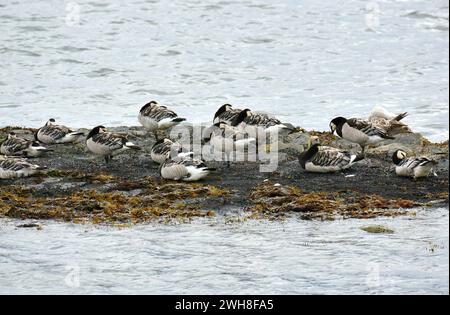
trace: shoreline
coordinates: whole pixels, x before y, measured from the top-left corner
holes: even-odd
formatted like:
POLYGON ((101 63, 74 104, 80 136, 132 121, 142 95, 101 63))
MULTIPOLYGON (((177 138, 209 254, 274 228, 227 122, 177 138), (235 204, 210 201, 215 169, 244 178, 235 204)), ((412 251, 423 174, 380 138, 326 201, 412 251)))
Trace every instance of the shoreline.
MULTIPOLYGON (((258 162, 243 162, 233 163, 230 169, 220 162, 208 162, 208 166, 218 168, 207 180, 195 183, 175 182, 161 180, 158 175, 158 165, 151 161, 149 153, 154 140, 140 127, 116 127, 109 131, 129 134, 129 139, 142 147, 144 151, 117 156, 107 167, 102 160, 87 153, 84 142, 74 145, 58 145, 48 146, 55 151, 44 157, 32 159, 33 163, 49 167, 46 173, 35 177, 0 181, 0 217, 43 220, 59 220, 78 223, 87 222, 102 224, 135 224, 152 221, 169 222, 185 222, 195 217, 208 217, 224 212, 231 208, 243 209, 246 218, 257 218, 279 219, 291 214, 298 215, 303 219, 332 220, 350 218, 369 218, 412 214, 409 209, 424 206, 430 207, 448 205, 448 141, 438 144, 430 142, 418 134, 402 134, 394 141, 388 141, 375 148, 368 150, 366 159, 356 164, 344 173, 326 174, 305 173, 296 159, 311 135, 318 136, 323 144, 353 150, 358 147, 333 136, 328 132, 304 131, 300 130, 283 138, 280 144, 281 151, 286 154, 276 171, 269 173, 260 173, 258 162), (393 173, 390 155, 398 147, 411 153, 430 155, 437 159, 439 163, 436 168, 437 177, 431 176, 417 181, 407 178, 400 178, 393 173)), ((17 129, 13 127, 0 129, 0 139, 4 138, 8 131, 13 131, 26 138, 32 138, 33 129, 17 129)))

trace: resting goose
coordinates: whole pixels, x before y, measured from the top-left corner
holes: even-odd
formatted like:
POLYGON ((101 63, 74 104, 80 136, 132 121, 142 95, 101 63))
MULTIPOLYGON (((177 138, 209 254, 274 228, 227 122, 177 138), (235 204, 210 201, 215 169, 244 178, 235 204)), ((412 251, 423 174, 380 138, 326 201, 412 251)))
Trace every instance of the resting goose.
POLYGON ((154 133, 156 139, 158 139, 158 130, 165 130, 173 127, 177 125, 186 120, 185 118, 179 118, 177 114, 173 111, 164 106, 159 105, 156 101, 151 101, 142 107, 139 114, 138 119, 139 121, 145 128, 154 133))
POLYGON ((325 147, 323 148, 317 143, 313 145, 299 156, 299 161, 302 168, 309 172, 324 173, 336 172, 344 170, 349 168, 355 163, 364 159, 364 156, 351 153, 347 151, 342 151, 338 149, 330 147, 325 147))
POLYGON ((279 133, 292 130, 292 127, 288 126, 284 124, 279 120, 275 118, 269 116, 265 114, 254 113, 249 109, 245 109, 239 113, 239 115, 235 117, 231 124, 231 126, 240 128, 253 137, 257 137, 259 142, 262 142, 259 140, 267 136, 275 133, 279 133))
POLYGON ((369 121, 378 127, 386 131, 389 135, 393 136, 402 133, 410 133, 412 132, 408 125, 401 121, 408 116, 407 112, 402 113, 397 115, 389 112, 382 107, 376 106, 372 111, 369 117, 369 121))
POLYGON ((182 152, 182 147, 180 144, 169 139, 161 139, 154 144, 151 150, 151 157, 153 161, 159 164, 163 163, 172 156, 176 156, 182 152))
POLYGON ((207 166, 203 161, 199 159, 195 159, 192 153, 191 155, 179 156, 173 159, 168 159, 161 165, 160 170, 160 174, 163 179, 173 180, 178 181, 188 181, 186 182, 197 181, 203 179, 209 175, 214 169, 207 166))
POLYGON ((55 124, 56 120, 52 118, 47 122, 45 126, 41 127, 35 134, 35 140, 45 144, 61 144, 72 143, 79 139, 85 133, 78 131, 74 131, 67 127, 60 125, 55 124))
POLYGON ((104 126, 98 126, 91 130, 87 137, 86 143, 89 150, 94 154, 99 155, 103 157, 107 163, 115 156, 129 150, 141 150, 141 148, 131 142, 129 142, 125 136, 113 134, 108 132, 104 126))
POLYGON ((231 126, 235 127, 240 126, 244 129, 250 127, 258 127, 263 129, 268 132, 275 130, 289 129, 291 128, 281 123, 281 121, 277 119, 266 114, 257 113, 253 113, 250 109, 244 109, 232 120, 231 126))
POLYGON ((256 142, 256 138, 249 138, 246 133, 231 126, 230 126, 224 122, 220 122, 215 124, 206 131, 206 136, 204 139, 205 142, 210 144, 213 148, 215 152, 220 152, 226 155, 226 161, 229 168, 230 165, 230 155, 237 151, 241 151, 247 146, 251 144, 256 142))
POLYGON ((437 162, 427 157, 412 157, 408 158, 406 152, 401 150, 397 150, 393 155, 393 161, 396 166, 395 170, 398 176, 411 177, 415 179, 428 176, 432 171, 434 166, 437 165, 437 162))
POLYGON ((17 137, 15 133, 10 133, 7 139, 1 144, 0 149, 0 153, 9 156, 34 157, 40 157, 43 153, 53 151, 44 147, 36 141, 32 141, 24 139, 17 137))
POLYGON ((336 132, 338 136, 348 141, 359 144, 362 149, 363 154, 367 145, 373 145, 385 140, 392 139, 396 139, 388 135, 386 131, 375 125, 369 121, 361 119, 354 118, 348 119, 341 117, 337 117, 330 122, 330 128, 333 133, 336 132))
POLYGON ((242 111, 241 109, 233 109, 232 105, 228 104, 224 104, 226 105, 221 106, 215 114, 213 122, 215 124, 220 122, 224 122, 230 125, 233 121, 242 111))
POLYGON ((0 179, 12 179, 17 178, 28 177, 36 174, 43 170, 47 168, 35 165, 28 162, 24 159, 12 158, 7 158, 0 155, 0 179))

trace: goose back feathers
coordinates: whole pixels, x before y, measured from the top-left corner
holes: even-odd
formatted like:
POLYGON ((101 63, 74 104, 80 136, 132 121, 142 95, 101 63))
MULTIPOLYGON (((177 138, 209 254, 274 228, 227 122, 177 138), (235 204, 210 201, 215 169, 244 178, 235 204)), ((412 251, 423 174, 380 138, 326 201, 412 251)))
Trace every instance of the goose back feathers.
POLYGON ((20 138, 15 135, 16 134, 11 133, 5 141, 1 144, 0 149, 0 153, 9 156, 32 157, 40 157, 43 153, 53 151, 44 147, 36 141, 32 141, 20 138))
POLYGON ((60 125, 56 125, 54 119, 50 119, 46 124, 46 125, 42 127, 37 131, 35 135, 35 139, 40 142, 46 144, 61 144, 72 143, 79 139, 79 137, 84 135, 83 132, 75 131, 67 127, 60 125))
POLYGON ((311 172, 324 173, 335 172, 347 169, 351 167, 355 163, 365 158, 363 155, 357 155, 347 151, 342 151, 335 148, 326 147, 322 147, 318 144, 314 144, 314 145, 300 155, 299 160, 301 167, 307 171, 311 172))
POLYGON ((9 158, 0 157, 0 179, 11 179, 24 177, 28 177, 34 175, 43 170, 47 168, 43 167, 29 163, 26 159, 9 158))
POLYGON ((202 160, 193 158, 193 155, 185 155, 183 156, 179 156, 173 159, 168 159, 161 165, 160 170, 161 177, 164 179, 179 181, 197 181, 203 179, 209 175, 211 171, 216 170, 208 167, 202 160))
POLYGON ((170 128, 186 120, 183 118, 179 118, 177 114, 173 111, 169 109, 165 106, 159 105, 156 101, 151 101, 142 107, 139 114, 138 119, 141 124, 147 129, 151 131, 162 130, 170 128))
POLYGON ((129 141, 125 136, 109 133, 104 126, 98 126, 91 130, 87 137, 86 143, 89 150, 95 154, 105 157, 107 162, 111 158, 128 150, 140 150, 141 148, 129 141))

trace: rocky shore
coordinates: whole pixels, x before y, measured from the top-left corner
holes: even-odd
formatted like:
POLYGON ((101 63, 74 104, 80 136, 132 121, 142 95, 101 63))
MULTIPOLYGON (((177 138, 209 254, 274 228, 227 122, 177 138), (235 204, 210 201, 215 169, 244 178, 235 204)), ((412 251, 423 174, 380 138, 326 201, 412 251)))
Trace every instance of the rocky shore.
MULTIPOLYGON (((432 208, 439 205, 448 205, 448 141, 443 143, 432 143, 417 133, 400 134, 395 140, 386 141, 379 146, 368 150, 366 159, 344 173, 328 174, 311 174, 302 170, 296 157, 306 147, 311 136, 318 136, 321 143, 351 150, 358 150, 356 146, 335 137, 328 132, 309 132, 299 129, 282 139, 279 145, 283 158, 276 170, 268 173, 260 172, 260 162, 236 162, 229 169, 221 162, 210 162, 209 166, 217 168, 216 172, 205 181, 192 184, 160 180, 157 164, 152 162, 149 153, 154 140, 141 127, 117 127, 110 131, 127 134, 131 140, 142 147, 143 151, 118 156, 107 166, 98 158, 88 153, 83 141, 74 145, 56 145, 51 147, 54 151, 44 157, 33 159, 34 163, 49 168, 46 172, 31 178, 0 181, 0 217, 42 220, 52 219, 78 223, 90 223, 124 225, 153 221, 166 222, 184 222, 196 217, 227 215, 232 221, 253 218, 280 219, 291 215, 306 219, 332 220, 346 218, 370 218, 381 216, 414 215, 413 208, 424 206, 432 208), (411 154, 431 156, 439 162, 435 175, 418 181, 396 177, 391 159, 392 153, 400 148, 411 154)), ((0 144, 9 132, 13 131, 20 136, 32 139, 34 130, 10 127, 0 130, 0 144)))

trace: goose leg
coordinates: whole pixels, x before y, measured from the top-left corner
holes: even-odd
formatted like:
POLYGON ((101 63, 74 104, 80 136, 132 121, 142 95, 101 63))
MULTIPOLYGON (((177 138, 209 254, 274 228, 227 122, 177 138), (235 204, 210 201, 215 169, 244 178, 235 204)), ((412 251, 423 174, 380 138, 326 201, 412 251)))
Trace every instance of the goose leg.
POLYGON ((106 157, 105 155, 105 160, 106 164, 109 164, 112 159, 112 156, 111 155, 107 155, 106 157))
POLYGON ((225 154, 226 156, 226 160, 227 168, 230 168, 231 167, 230 154, 231 153, 227 153, 225 154))

